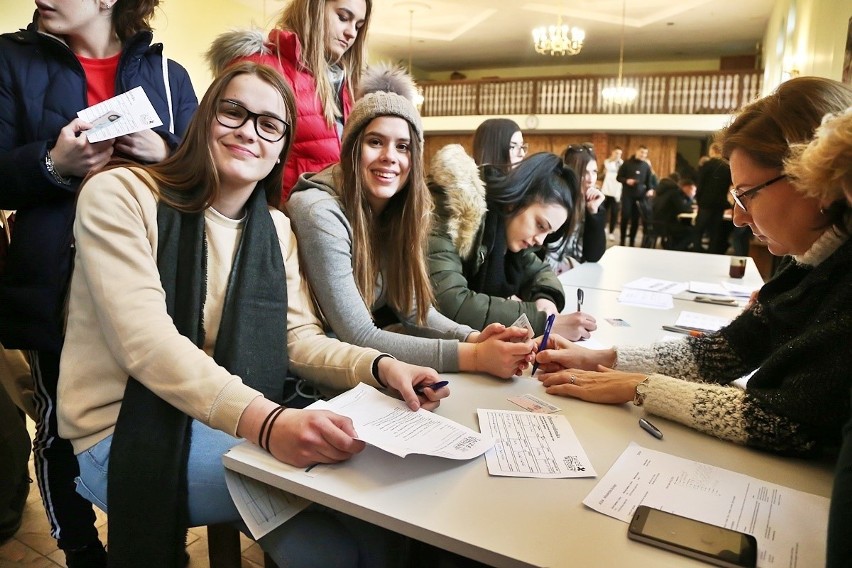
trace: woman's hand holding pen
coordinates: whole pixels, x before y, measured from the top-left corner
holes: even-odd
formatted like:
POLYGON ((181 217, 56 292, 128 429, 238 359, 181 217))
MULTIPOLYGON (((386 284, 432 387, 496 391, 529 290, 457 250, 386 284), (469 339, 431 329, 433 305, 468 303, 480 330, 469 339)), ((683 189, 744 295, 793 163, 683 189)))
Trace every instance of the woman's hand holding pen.
POLYGON ((383 357, 378 364, 378 371, 382 382, 392 389, 398 392, 412 411, 421 408, 432 411, 440 405, 440 400, 450 395, 450 389, 445 386, 435 390, 425 387, 419 395, 413 391, 415 386, 424 386, 440 382, 440 377, 433 368, 411 365, 390 357, 383 357))
POLYGON ((576 313, 561 314, 557 315, 553 328, 553 332, 564 337, 571 341, 576 341, 589 338, 591 336, 591 332, 597 329, 596 319, 591 315, 583 312, 574 312, 576 313))
MULTIPOLYGON (((599 350, 591 350, 569 341, 555 333, 551 333, 547 350, 541 350, 536 356, 536 360, 539 364, 539 368, 546 373, 552 373, 561 371, 565 369, 581 369, 595 371, 601 366, 612 367, 616 361, 616 354, 613 349, 599 350)), ((540 379, 542 373, 538 373, 540 379)))

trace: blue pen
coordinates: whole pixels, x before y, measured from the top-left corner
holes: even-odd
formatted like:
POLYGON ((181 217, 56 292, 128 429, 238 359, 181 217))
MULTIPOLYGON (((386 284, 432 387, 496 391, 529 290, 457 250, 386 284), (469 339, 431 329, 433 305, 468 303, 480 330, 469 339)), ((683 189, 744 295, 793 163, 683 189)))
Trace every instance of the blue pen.
POLYGON ((434 391, 444 387, 448 385, 450 381, 444 380, 432 384, 422 385, 418 385, 414 387, 414 392, 419 395, 423 395, 425 388, 429 388, 434 391))
MULTIPOLYGON (((547 349, 548 340, 556 315, 554 314, 550 314, 547 319, 541 343, 539 347, 539 351, 547 349)), ((536 361, 532 368, 531 374, 535 374, 538 367, 538 362, 536 361)))

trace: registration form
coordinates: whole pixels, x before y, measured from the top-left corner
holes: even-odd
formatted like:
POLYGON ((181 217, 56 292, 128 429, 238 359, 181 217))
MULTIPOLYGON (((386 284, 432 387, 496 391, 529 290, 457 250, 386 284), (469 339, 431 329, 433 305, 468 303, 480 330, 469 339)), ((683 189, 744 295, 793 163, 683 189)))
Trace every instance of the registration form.
POLYGON ((587 507, 628 523, 640 504, 753 535, 758 543, 758 568, 806 568, 825 565, 825 549, 829 499, 803 492, 718 467, 656 451, 631 443, 583 502, 587 507))

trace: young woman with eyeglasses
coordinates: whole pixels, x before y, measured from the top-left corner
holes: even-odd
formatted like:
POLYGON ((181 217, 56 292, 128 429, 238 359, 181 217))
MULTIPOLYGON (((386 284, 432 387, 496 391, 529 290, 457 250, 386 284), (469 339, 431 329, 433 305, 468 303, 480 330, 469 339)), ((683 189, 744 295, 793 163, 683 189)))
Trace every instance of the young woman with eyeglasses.
POLYGON ((825 114, 840 112, 852 104, 852 89, 837 81, 814 77, 799 77, 783 83, 770 95, 746 106, 718 136, 724 156, 730 163, 736 201, 733 217, 736 226, 748 225, 772 254, 792 256, 791 261, 759 290, 756 300, 729 325, 714 333, 641 347, 622 347, 594 352, 557 339, 553 343, 562 349, 542 351, 536 357, 547 372, 540 376, 548 392, 595 402, 620 404, 631 401, 648 411, 730 441, 785 454, 814 455, 838 444, 842 426, 849 418, 851 377, 846 346, 852 345, 852 212, 848 200, 832 187, 799 186, 784 165, 792 146, 809 142, 825 114), (753 372, 744 390, 732 385, 733 380, 753 372))
POLYGON ((343 134, 343 161, 315 174, 303 174, 286 206, 304 253, 302 264, 325 320, 337 337, 345 341, 383 350, 405 361, 430 366, 441 372, 482 371, 505 379, 524 369, 533 347, 524 329, 495 325, 483 330, 460 324, 440 314, 432 304, 433 296, 425 264, 426 245, 432 204, 424 178, 422 161, 423 129, 420 117, 411 100, 416 91, 413 81, 400 69, 375 66, 365 73, 362 98, 356 103, 343 134))
MULTIPOLYGON (((363 449, 348 419, 327 411, 299 410, 297 382, 287 377, 290 371, 332 393, 363 382, 401 394, 411 408, 435 408, 449 392, 446 387, 417 396, 412 385, 438 382, 435 370, 405 364, 377 351, 349 345, 325 335, 314 312, 307 285, 300 275, 296 243, 287 218, 279 210, 280 181, 295 125, 295 99, 278 71, 247 61, 228 68, 208 89, 181 145, 171 158, 152 166, 117 165, 88 179, 81 189, 75 229, 77 254, 70 294, 66 344, 62 354, 59 399, 60 434, 73 443, 80 465, 80 492, 110 514, 109 551, 111 562, 121 566, 182 566, 185 527, 219 523, 242 523, 225 484, 222 454, 245 438, 284 462, 298 467, 346 460, 363 449)), ((397 559, 396 538, 365 523, 313 506, 258 541, 280 566, 386 566, 397 559)))
POLYGON ((580 182, 580 189, 573 213, 574 219, 573 227, 570 233, 564 235, 556 233, 549 235, 545 240, 545 245, 538 254, 549 263, 558 275, 582 262, 597 262, 603 255, 606 249, 606 213, 601 207, 605 197, 597 187, 597 163, 593 145, 589 143, 569 145, 564 152, 562 158, 565 164, 574 171, 580 182))
POLYGON ((554 331, 572 340, 587 338, 596 327, 595 319, 588 314, 579 312, 560 314, 565 302, 563 286, 547 263, 538 258, 535 251, 549 234, 570 232, 574 203, 578 195, 577 177, 555 154, 537 153, 523 160, 506 175, 494 168, 479 168, 460 145, 450 145, 439 150, 433 158, 430 170, 430 186, 436 207, 428 259, 430 276, 438 310, 451 319, 478 329, 495 322, 510 326, 522 313, 527 316, 536 334, 543 332, 548 315, 555 314, 554 331))
POLYGON ((528 153, 528 144, 524 142, 523 134, 518 124, 509 119, 497 118, 483 120, 474 133, 473 144, 473 160, 481 167, 493 168, 505 174, 518 164, 528 153))
POLYGON ((214 75, 235 61, 250 60, 271 66, 283 74, 295 93, 300 127, 294 134, 292 154, 284 170, 282 186, 282 203, 286 201, 300 174, 307 172, 317 172, 340 160, 342 130, 353 104, 354 94, 359 88, 362 70, 366 63, 366 40, 372 9, 372 0, 292 0, 285 6, 275 27, 265 39, 260 30, 244 30, 228 32, 217 37, 206 55, 214 75))

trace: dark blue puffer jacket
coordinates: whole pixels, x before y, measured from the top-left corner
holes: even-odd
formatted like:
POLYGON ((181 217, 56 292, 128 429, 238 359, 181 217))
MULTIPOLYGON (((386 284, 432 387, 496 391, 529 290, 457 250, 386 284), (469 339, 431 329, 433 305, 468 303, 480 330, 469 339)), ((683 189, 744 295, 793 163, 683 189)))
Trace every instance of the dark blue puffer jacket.
MULTIPOLYGON (((60 130, 77 116, 77 112, 87 107, 85 73, 73 52, 60 39, 38 32, 34 24, 26 30, 0 36, 0 209, 17 210, 17 220, 4 274, 0 275, 0 341, 5 347, 57 351, 61 350, 64 300, 73 260, 73 224, 76 194, 82 179, 75 177, 69 187, 56 183, 46 169, 44 160, 47 150, 53 146, 60 130)), ((117 95, 142 85, 163 123, 155 129, 175 149, 197 106, 197 99, 186 69, 170 60, 168 66, 175 135, 169 132, 169 114, 162 68, 162 44, 152 44, 151 32, 140 32, 125 43, 120 59, 116 80, 117 95)))

